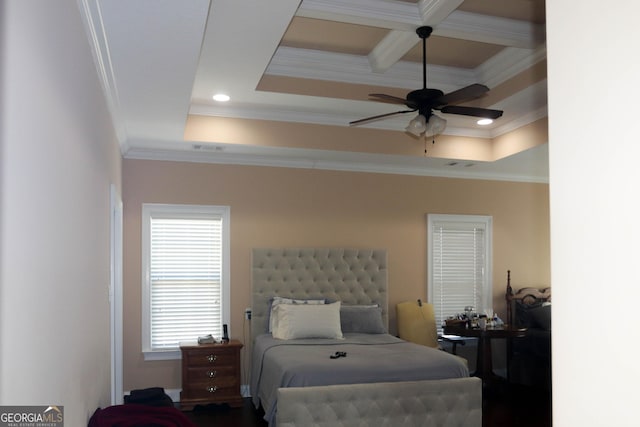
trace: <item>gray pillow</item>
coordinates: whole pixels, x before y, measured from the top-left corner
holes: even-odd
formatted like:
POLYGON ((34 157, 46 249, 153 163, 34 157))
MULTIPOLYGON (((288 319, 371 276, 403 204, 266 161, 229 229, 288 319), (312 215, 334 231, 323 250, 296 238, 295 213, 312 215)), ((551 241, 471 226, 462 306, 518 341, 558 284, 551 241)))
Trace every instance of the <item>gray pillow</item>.
POLYGON ((340 311, 340 318, 341 328, 343 333, 359 333, 382 334, 387 332, 382 320, 382 309, 377 306, 346 306, 342 305, 340 311))

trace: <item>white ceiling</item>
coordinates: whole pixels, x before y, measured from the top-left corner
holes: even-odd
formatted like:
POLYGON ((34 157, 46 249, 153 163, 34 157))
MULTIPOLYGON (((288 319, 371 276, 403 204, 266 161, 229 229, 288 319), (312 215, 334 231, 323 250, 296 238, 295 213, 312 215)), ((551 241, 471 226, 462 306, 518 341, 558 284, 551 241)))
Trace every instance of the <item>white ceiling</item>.
MULTIPOLYGON (((405 108, 361 98, 260 90, 264 77, 320 81, 407 92, 422 86, 422 65, 415 52, 420 45, 414 29, 426 24, 434 27, 433 36, 427 40, 428 85, 449 92, 472 83, 482 83, 493 89, 546 58, 544 23, 540 23, 540 6, 544 17, 543 0, 447 0, 391 1, 383 0, 135 0, 80 0, 83 16, 125 157, 169 159, 216 163, 257 164, 349 170, 543 182, 548 180, 547 143, 495 162, 461 162, 451 167, 451 159, 340 152, 295 148, 232 146, 216 141, 195 144, 183 139, 188 114, 348 127, 348 121, 405 108), (481 57, 479 64, 463 67, 448 65, 447 40, 469 43, 469 52, 481 57), (219 105, 210 98, 216 92, 228 93, 233 101, 219 105), (483 59, 479 49, 492 48, 495 54, 483 59), (382 29, 385 35, 381 41, 369 36, 382 29), (428 54, 431 41, 442 53, 428 54), (530 7, 532 16, 516 15, 530 7), (335 24, 323 32, 322 25, 335 24), (359 35, 366 43, 361 49, 359 35)), ((488 128, 478 128, 473 118, 449 115, 445 134, 493 139, 546 116, 546 77, 530 85, 505 94, 486 107, 504 110, 504 115, 488 128)), ((364 126, 402 132, 409 118, 403 115, 371 123, 364 126)), ((466 53, 457 45, 456 55, 463 60, 466 53)))

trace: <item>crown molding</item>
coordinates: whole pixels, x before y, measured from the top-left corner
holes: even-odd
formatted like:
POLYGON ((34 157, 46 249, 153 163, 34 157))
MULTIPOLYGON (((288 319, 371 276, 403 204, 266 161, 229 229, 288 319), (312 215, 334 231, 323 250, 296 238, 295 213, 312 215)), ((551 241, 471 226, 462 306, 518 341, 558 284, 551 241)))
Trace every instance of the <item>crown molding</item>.
POLYGON ((193 103, 190 108, 189 114, 219 117, 224 117, 254 120, 264 120, 286 122, 318 124, 322 125, 345 126, 347 121, 344 116, 334 113, 324 113, 317 111, 305 111, 298 109, 283 108, 272 105, 253 105, 243 104, 232 106, 222 106, 199 103, 193 103))
POLYGON ((479 81, 483 82, 490 87, 495 87, 522 72, 533 66, 537 63, 546 59, 546 45, 542 45, 535 49, 526 49, 509 47, 504 49, 500 52, 476 68, 474 71, 479 81))
MULTIPOLYGON (((157 142, 147 144, 143 141, 138 141, 125 155, 125 159, 154 160, 246 166, 278 167, 368 173, 373 173, 469 179, 475 179, 519 182, 548 183, 548 177, 477 169, 471 167, 457 168, 450 165, 451 159, 423 157, 398 156, 292 148, 271 147, 240 146, 233 144, 180 142, 176 143, 166 142, 162 145, 157 142)), ((458 162, 465 165, 480 166, 485 162, 458 162)))
POLYGON ((416 6, 408 2, 381 0, 303 0, 295 16, 332 20, 362 25, 366 25, 399 30, 413 30, 422 23, 416 6))
POLYGON ((125 153, 129 148, 127 137, 127 132, 119 98, 118 92, 109 51, 109 47, 106 37, 99 0, 77 0, 77 2, 83 24, 88 37, 98 77, 104 92, 108 110, 110 114, 114 128, 120 147, 121 153, 125 153))
POLYGON ((491 136, 493 138, 497 137, 515 130, 519 128, 535 122, 543 118, 548 116, 548 110, 546 106, 538 109, 538 110, 530 112, 519 117, 502 126, 496 128, 492 131, 491 136))
POLYGON ((455 10, 433 30, 434 35, 475 41, 480 42, 522 48, 534 48, 544 41, 545 37, 544 26, 532 24, 525 21, 490 16, 455 10))

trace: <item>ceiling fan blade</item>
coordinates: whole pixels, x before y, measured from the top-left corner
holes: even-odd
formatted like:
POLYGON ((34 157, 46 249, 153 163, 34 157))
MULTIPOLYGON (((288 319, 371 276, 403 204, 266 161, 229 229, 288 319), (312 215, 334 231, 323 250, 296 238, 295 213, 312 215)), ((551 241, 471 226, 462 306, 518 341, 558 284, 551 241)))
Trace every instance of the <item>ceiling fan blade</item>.
POLYGON ((412 110, 405 110, 373 116, 357 120, 350 122, 349 123, 350 126, 355 125, 361 124, 366 122, 373 121, 384 118, 399 114, 407 113, 417 111, 414 109, 410 109, 412 110))
POLYGON ((381 101, 387 102, 395 104, 406 104, 406 99, 390 95, 377 93, 372 93, 374 94, 369 94, 369 97, 373 98, 377 98, 381 101))
POLYGON ((441 108, 436 108, 442 112, 442 113, 462 115, 486 118, 496 119, 502 116, 503 111, 499 110, 488 109, 475 107, 459 106, 445 106, 441 108))
POLYGON ((444 95, 436 101, 441 105, 454 104, 478 98, 488 92, 490 90, 487 86, 480 84, 472 84, 462 88, 444 95))

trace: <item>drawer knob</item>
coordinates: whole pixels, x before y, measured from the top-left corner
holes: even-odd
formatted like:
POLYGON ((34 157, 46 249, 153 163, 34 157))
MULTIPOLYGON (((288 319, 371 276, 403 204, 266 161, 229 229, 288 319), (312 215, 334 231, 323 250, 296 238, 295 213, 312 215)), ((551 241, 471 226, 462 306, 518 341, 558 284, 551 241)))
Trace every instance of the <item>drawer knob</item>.
POLYGON ((207 375, 209 378, 214 378, 216 375, 216 371, 209 371, 208 370, 207 375))
POLYGON ((214 354, 207 356, 207 360, 211 363, 215 361, 216 361, 217 357, 217 355, 212 355, 214 354))
POLYGON ((206 389, 207 391, 211 393, 215 393, 217 390, 217 386, 208 386, 206 389))

